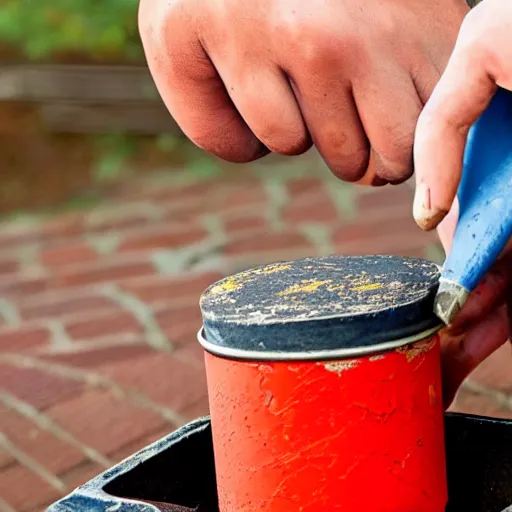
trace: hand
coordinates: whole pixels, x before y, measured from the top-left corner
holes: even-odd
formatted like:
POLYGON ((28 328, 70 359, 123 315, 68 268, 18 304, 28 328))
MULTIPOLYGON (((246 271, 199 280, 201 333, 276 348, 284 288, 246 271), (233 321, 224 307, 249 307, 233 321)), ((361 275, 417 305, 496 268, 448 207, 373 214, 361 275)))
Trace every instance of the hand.
MULTIPOLYGON (((455 198, 461 176, 464 147, 469 129, 488 105, 498 86, 512 90, 512 2, 499 0, 483 0, 464 20, 453 53, 443 74, 419 118, 416 130, 414 157, 417 184, 414 205, 414 216, 419 226, 428 231, 439 225, 439 234, 445 250, 449 253, 458 215, 458 207, 455 198)), ((454 338, 445 340, 443 348, 444 381, 446 401, 450 402, 457 388, 468 374, 482 361, 508 339, 510 332, 510 310, 512 295, 512 248, 510 243, 499 260, 470 297, 448 332, 454 338)))
MULTIPOLYGON (((467 376, 486 358, 507 341, 511 333, 512 301, 512 243, 509 243, 501 257, 470 296, 462 309, 449 327, 441 332, 442 367, 443 379, 443 392, 445 407, 449 407, 458 389, 467 376)), ((450 252, 458 216, 458 205, 456 200, 451 210, 438 227, 439 236, 447 254, 450 252)))
POLYGON ((413 135, 418 116, 451 55, 462 20, 469 9, 464 0, 395 0, 390 2, 350 0, 171 0, 141 0, 139 15, 140 31, 149 67, 164 102, 185 134, 200 147, 230 161, 245 162, 256 159, 271 151, 289 155, 302 154, 314 143, 331 170, 342 179, 378 185, 401 182, 411 176, 413 135))

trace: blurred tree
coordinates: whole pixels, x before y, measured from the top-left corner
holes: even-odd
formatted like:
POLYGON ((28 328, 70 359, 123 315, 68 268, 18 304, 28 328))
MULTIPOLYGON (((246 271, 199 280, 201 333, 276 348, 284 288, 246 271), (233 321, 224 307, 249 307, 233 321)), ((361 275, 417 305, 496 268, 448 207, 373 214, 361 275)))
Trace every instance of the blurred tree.
POLYGON ((106 57, 119 57, 131 60, 139 58, 142 54, 137 28, 137 12, 139 0, 3 0, 0 4, 0 43, 17 46, 27 58, 34 60, 45 59, 59 53, 75 53, 106 57))

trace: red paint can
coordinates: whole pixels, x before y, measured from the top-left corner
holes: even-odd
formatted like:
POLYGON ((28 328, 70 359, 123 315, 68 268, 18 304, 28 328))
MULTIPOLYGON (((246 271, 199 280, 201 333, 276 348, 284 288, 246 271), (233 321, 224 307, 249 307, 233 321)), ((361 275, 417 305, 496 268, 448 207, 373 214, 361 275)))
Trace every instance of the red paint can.
POLYGON ((206 364, 220 512, 372 512, 444 512, 447 500, 438 323, 431 310, 439 276, 437 266, 427 261, 384 256, 314 258, 259 267, 214 283, 203 295, 201 302, 204 325, 199 338, 206 351, 206 364))

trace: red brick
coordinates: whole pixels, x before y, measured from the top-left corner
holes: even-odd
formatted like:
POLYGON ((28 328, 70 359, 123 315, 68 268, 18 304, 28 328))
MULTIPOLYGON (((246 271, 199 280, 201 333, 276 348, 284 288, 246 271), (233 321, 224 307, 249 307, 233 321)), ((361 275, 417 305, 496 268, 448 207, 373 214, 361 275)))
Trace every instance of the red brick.
POLYGON ((161 329, 166 333, 172 342, 177 343, 181 343, 195 339, 196 335, 202 324, 202 320, 200 310, 197 303, 193 306, 178 308, 160 308, 155 313, 156 320, 161 329))
POLYGON ((389 223, 383 222, 378 223, 364 219, 357 220, 351 224, 343 225, 336 229, 332 236, 333 243, 337 251, 343 254, 393 254, 402 255, 406 252, 422 252, 433 240, 437 240, 434 233, 424 233, 417 227, 412 218, 402 216, 389 223))
POLYGON ((294 232, 271 232, 267 233, 259 233, 249 237, 243 237, 232 240, 226 244, 224 252, 227 255, 238 255, 246 253, 267 252, 281 250, 290 250, 300 248, 308 248, 312 246, 301 234, 294 232))
POLYGON ((339 214, 332 202, 332 201, 325 191, 319 191, 313 198, 304 200, 297 200, 287 205, 282 212, 282 219, 294 227, 301 224, 310 222, 319 223, 330 223, 339 221, 339 214))
POLYGON ((35 424, 14 412, 8 411, 2 414, 1 428, 3 432, 11 442, 19 449, 31 457, 53 474, 57 475, 70 469, 85 460, 85 455, 78 449, 58 439, 48 432, 44 430, 39 429, 35 424))
POLYGON ((216 272, 206 272, 198 274, 183 275, 178 277, 166 277, 156 276, 152 279, 136 280, 128 280, 120 285, 127 292, 135 296, 139 299, 149 304, 166 303, 197 304, 200 296, 206 288, 223 277, 222 273, 216 272))
POLYGON ((61 214, 58 216, 44 222, 40 229, 41 236, 48 240, 52 239, 61 240, 66 237, 73 237, 82 234, 84 230, 84 215, 81 211, 76 213, 71 213, 61 214))
POLYGON ((507 392, 512 392, 512 350, 509 342, 507 342, 479 365, 472 373, 469 378, 474 381, 487 387, 507 392))
POLYGON ((231 234, 236 233, 250 231, 261 230, 267 227, 267 223, 261 214, 253 214, 255 215, 239 216, 240 217, 226 216, 224 223, 224 229, 227 234, 231 234))
MULTIPOLYGON (((9 453, 4 449, 0 447, 0 479, 1 477, 1 472, 8 467, 16 463, 16 459, 9 453)), ((0 404, 0 417, 2 420, 1 425, 3 425, 3 417, 7 418, 7 415, 11 413, 6 407, 0 404)))
POLYGON ((131 235, 126 237, 120 244, 118 250, 121 252, 143 250, 177 248, 200 242, 207 237, 207 232, 201 226, 195 226, 187 229, 171 231, 168 227, 160 232, 154 233, 141 233, 137 235, 131 235))
POLYGON ((204 350, 198 341, 196 336, 194 339, 179 346, 174 353, 176 357, 177 357, 193 365, 198 368, 203 369, 205 364, 204 355, 204 350))
POLYGON ((121 217, 101 218, 89 220, 87 223, 87 233, 107 233, 116 231, 122 231, 133 228, 137 228, 148 225, 152 222, 152 218, 147 215, 139 213, 132 214, 134 215, 125 214, 121 217))
POLYGON ((199 217, 207 215, 218 214, 217 210, 212 205, 208 204, 204 200, 199 203, 179 202, 175 202, 171 204, 163 206, 164 210, 163 217, 163 221, 170 222, 174 225, 179 223, 183 224, 187 223, 196 222, 199 217))
POLYGON ((92 284, 109 282, 117 280, 151 275, 155 273, 153 265, 148 261, 133 263, 104 263, 96 265, 86 265, 71 269, 61 270, 54 276, 50 283, 53 288, 78 286, 92 284))
POLYGON ((62 244, 41 250, 39 257, 41 263, 49 267, 58 266, 68 264, 84 263, 96 260, 98 256, 97 252, 89 245, 84 242, 78 241, 66 245, 62 244))
POLYGON ((1 477, 3 469, 4 471, 7 467, 11 466, 16 463, 16 459, 10 454, 9 454, 4 450, 0 447, 0 479, 1 477))
POLYGON ((39 277, 30 277, 19 274, 13 274, 1 280, 0 285, 0 296, 7 298, 17 298, 42 292, 46 290, 48 286, 47 278, 41 276, 39 277))
POLYGON ((7 260, 0 261, 0 275, 8 275, 14 273, 18 271, 20 267, 19 260, 15 259, 9 260, 11 259, 7 259, 7 260))
POLYGON ((119 312, 116 311, 99 316, 92 316, 80 320, 68 321, 65 325, 65 329, 72 339, 77 340, 86 340, 94 338, 119 334, 143 332, 143 328, 132 314, 127 312, 119 312))
POLYGON ((131 456, 140 450, 146 447, 154 442, 159 440, 165 437, 172 432, 175 428, 170 426, 166 426, 140 438, 135 441, 124 446, 120 449, 111 455, 112 459, 117 462, 131 456))
POLYGON ((310 198, 324 193, 327 183, 322 179, 310 177, 304 177, 306 178, 289 179, 286 184, 286 188, 291 198, 295 200, 298 199, 304 199, 304 197, 310 198))
POLYGON ((192 404, 188 407, 182 412, 183 416, 188 420, 186 421, 192 421, 198 418, 205 416, 209 414, 209 407, 208 396, 204 395, 198 402, 192 404))
POLYGON ((395 186, 388 186, 380 188, 368 193, 362 193, 358 194, 357 204, 359 212, 374 211, 380 212, 384 208, 394 207, 398 206, 403 211, 412 211, 413 190, 406 184, 395 186))
POLYGON ((87 461, 79 465, 62 475, 60 477, 70 489, 74 489, 82 485, 105 471, 105 468, 93 462, 87 461))
MULTIPOLYGON (((161 417, 148 409, 138 408, 132 405, 125 399, 116 398, 108 391, 90 390, 72 399, 54 406, 47 411, 48 415, 77 438, 89 446, 106 455, 115 452, 123 446, 150 432, 162 427, 165 422, 161 417)), ((135 365, 129 361, 128 368, 135 365)))
POLYGON ((45 409, 60 401, 68 399, 80 393, 84 387, 82 383, 72 380, 67 380, 35 369, 27 368, 20 368, 3 363, 0 363, 0 387, 24 401, 41 410, 45 409))
POLYGON ((490 417, 505 418, 512 419, 512 409, 506 409, 501 407, 498 402, 489 397, 477 394, 474 393, 463 388, 459 392, 454 403, 450 408, 450 411, 455 412, 460 412, 486 416, 490 417))
POLYGON ((103 367, 102 373, 111 377, 125 387, 137 389, 145 394, 155 402, 164 405, 179 412, 205 395, 206 383, 204 371, 178 359, 171 354, 157 353, 152 355, 134 360, 103 367))
POLYGON ((218 185, 215 180, 202 180, 193 183, 175 186, 160 187, 160 188, 149 193, 144 194, 144 197, 149 198, 154 201, 161 202, 176 201, 187 201, 204 200, 218 185))
POLYGON ((0 328, 0 352, 20 351, 32 348, 44 346, 49 344, 51 340, 51 335, 46 327, 34 326, 28 326, 24 325, 19 328, 14 328, 6 327, 0 328))
POLYGON ((84 296, 68 296, 64 295, 56 297, 55 295, 49 297, 41 296, 35 301, 30 299, 23 302, 19 305, 20 314, 24 320, 28 320, 52 318, 63 318, 77 314, 81 314, 116 309, 120 309, 119 305, 110 299, 98 293, 90 292, 84 292, 84 296))
MULTIPOLYGON (((221 188, 217 185, 213 185, 212 188, 216 192, 218 200, 223 204, 233 207, 239 206, 260 205, 267 203, 267 196, 262 184, 260 181, 247 180, 240 183, 223 183, 221 188)), ((211 189, 208 193, 211 194, 211 189)))
POLYGON ((39 355, 40 358, 56 363, 69 365, 80 368, 96 368, 113 363, 138 358, 149 354, 151 350, 146 343, 138 345, 117 345, 73 352, 69 352, 39 355))
POLYGON ((37 243, 41 241, 41 235, 39 231, 37 226, 34 225, 26 229, 21 229, 18 231, 14 230, 0 234, 0 246, 3 250, 12 249, 16 247, 21 246, 37 243))
POLYGON ((0 474, 0 495, 12 508, 18 512, 27 512, 35 509, 41 510, 42 506, 50 502, 56 501, 61 497, 61 493, 51 486, 37 475, 25 467, 17 464, 4 469, 0 474))

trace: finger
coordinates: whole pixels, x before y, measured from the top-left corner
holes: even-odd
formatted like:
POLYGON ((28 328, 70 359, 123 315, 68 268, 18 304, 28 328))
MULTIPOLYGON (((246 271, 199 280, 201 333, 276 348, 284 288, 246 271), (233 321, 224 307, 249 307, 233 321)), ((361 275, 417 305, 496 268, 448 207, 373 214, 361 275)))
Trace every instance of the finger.
POLYGON ((413 173, 412 158, 412 152, 415 126, 422 107, 422 103, 419 97, 411 77, 406 71, 390 65, 385 67, 377 66, 371 76, 367 76, 363 82, 354 85, 354 96, 363 127, 371 145, 372 153, 367 172, 391 183, 397 184, 407 180, 413 173))
POLYGON ((145 0, 140 3, 139 16, 139 27, 148 65, 160 95, 171 114, 186 136, 190 138, 196 145, 225 159, 236 162, 247 162, 259 157, 268 152, 246 124, 234 106, 214 66, 195 35, 196 31, 191 29, 191 19, 185 13, 174 11, 172 2, 155 2, 145 0))
POLYGON ((362 178, 367 170, 369 155, 369 144, 359 118, 350 87, 340 70, 343 69, 341 62, 329 60, 329 67, 319 66, 311 69, 307 66, 289 72, 291 77, 294 91, 305 121, 314 144, 320 154, 335 176, 345 181, 353 182, 362 178))
POLYGON ((231 98, 244 120, 258 139, 269 149, 274 152, 286 155, 296 155, 304 153, 311 147, 312 142, 288 79, 284 73, 277 68, 273 69, 268 67, 261 69, 248 68, 241 72, 238 77, 232 76, 227 68, 224 73, 219 62, 219 71, 228 85, 228 90, 231 98))
POLYGON ((459 387, 467 376, 485 359, 503 344, 508 339, 509 327, 507 309, 505 305, 490 314, 480 323, 470 330, 467 334, 451 338, 446 332, 441 334, 443 389, 444 402, 446 407, 450 405, 459 387))
POLYGON ((456 194, 461 175, 464 148, 469 129, 488 105, 496 89, 496 85, 488 72, 485 54, 478 45, 473 44, 473 39, 467 35, 468 30, 463 24, 458 41, 444 73, 439 81, 419 118, 416 130, 414 149, 414 158, 416 177, 416 191, 413 212, 417 224, 426 231, 435 228, 450 209, 456 194))

